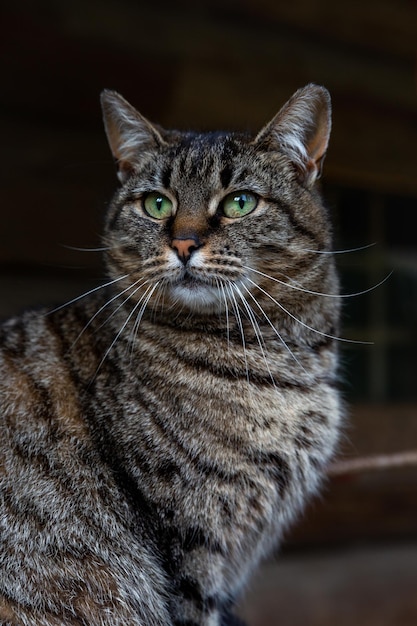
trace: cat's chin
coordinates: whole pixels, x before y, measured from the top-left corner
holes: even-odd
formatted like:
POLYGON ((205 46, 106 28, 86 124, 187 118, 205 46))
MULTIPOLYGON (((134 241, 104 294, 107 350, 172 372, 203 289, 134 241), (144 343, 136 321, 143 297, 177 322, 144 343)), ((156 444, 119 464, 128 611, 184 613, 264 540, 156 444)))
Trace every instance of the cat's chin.
POLYGON ((192 311, 200 313, 211 313, 219 309, 222 305, 221 294, 218 288, 208 285, 198 281, 183 281, 170 287, 170 294, 173 302, 181 307, 185 307, 192 311))

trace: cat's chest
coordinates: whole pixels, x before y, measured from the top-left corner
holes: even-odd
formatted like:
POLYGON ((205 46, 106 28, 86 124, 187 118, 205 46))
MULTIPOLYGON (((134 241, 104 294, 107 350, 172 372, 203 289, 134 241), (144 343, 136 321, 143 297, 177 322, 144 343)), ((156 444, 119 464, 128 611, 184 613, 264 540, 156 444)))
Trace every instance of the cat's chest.
POLYGON ((223 527, 230 515, 244 519, 245 512, 250 512, 244 532, 250 527, 274 525, 278 503, 284 497, 295 498, 293 464, 300 454, 307 456, 300 443, 310 436, 308 454, 323 455, 331 426, 313 420, 319 405, 333 413, 332 391, 323 384, 313 384, 315 378, 304 371, 298 377, 299 363, 284 351, 269 350, 268 356, 251 344, 237 346, 214 334, 208 335, 165 333, 144 324, 135 351, 127 356, 122 344, 118 345, 105 363, 95 383, 95 431, 102 429, 99 446, 107 438, 107 453, 110 463, 117 463, 139 488, 145 501, 156 507, 157 517, 174 525, 199 523, 223 527), (117 380, 111 377, 117 367, 117 380), (310 422, 311 435, 305 428, 310 422))
POLYGON ((127 433, 141 433, 150 441, 168 433, 200 452, 207 447, 216 452, 216 446, 235 448, 273 447, 277 441, 282 442, 309 403, 308 399, 321 391, 320 385, 316 385, 318 372, 309 372, 300 364, 299 357, 273 345, 264 347, 257 342, 232 342, 228 336, 220 333, 184 332, 144 324, 134 350, 127 357, 122 345, 113 353, 114 360, 109 359, 109 375, 105 376, 106 366, 100 391, 110 402, 117 402, 117 414, 124 416, 113 423, 122 424, 127 433), (111 372, 118 367, 117 387, 112 386, 111 372))
POLYGON ((170 517, 182 524, 186 518, 189 524, 206 525, 209 519, 212 526, 224 526, 231 510, 243 514, 249 503, 256 503, 256 516, 260 519, 271 520, 279 495, 277 475, 286 474, 287 462, 285 458, 291 450, 291 429, 286 422, 291 412, 284 409, 286 402, 272 385, 258 388, 249 386, 236 379, 223 377, 208 371, 196 370, 191 374, 174 368, 168 381, 163 382, 155 377, 138 377, 135 384, 122 387, 117 393, 120 406, 117 419, 113 419, 112 432, 125 466, 145 495, 161 511, 158 515, 170 517))

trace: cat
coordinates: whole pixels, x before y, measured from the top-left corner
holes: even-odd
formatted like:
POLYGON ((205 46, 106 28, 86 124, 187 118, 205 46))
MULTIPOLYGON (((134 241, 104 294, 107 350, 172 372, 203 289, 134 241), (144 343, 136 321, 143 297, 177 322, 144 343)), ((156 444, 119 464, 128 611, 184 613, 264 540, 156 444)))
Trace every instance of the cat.
POLYGON ((31 310, 3 322, 0 328, 0 621, 1 625, 188 626, 217 626, 232 618, 232 609, 259 563, 280 545, 283 534, 319 487, 337 445, 343 413, 339 396, 336 340, 339 330, 338 278, 331 251, 331 223, 316 184, 328 144, 331 122, 330 96, 326 88, 311 84, 297 91, 272 120, 256 134, 233 132, 171 132, 149 122, 115 91, 105 90, 101 97, 105 128, 120 183, 105 216, 103 243, 107 278, 105 283, 56 310, 31 310))

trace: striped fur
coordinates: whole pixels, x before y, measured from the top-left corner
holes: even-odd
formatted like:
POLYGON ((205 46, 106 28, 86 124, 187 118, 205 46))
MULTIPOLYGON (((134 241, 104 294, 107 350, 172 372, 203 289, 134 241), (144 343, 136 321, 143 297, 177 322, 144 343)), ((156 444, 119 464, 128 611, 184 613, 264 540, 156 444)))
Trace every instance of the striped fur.
POLYGON ((8 320, 0 328, 0 491, 0 623, 5 625, 220 626, 259 561, 278 545, 283 533, 318 487, 337 442, 341 410, 337 390, 338 283, 331 254, 318 254, 332 247, 329 220, 314 184, 327 144, 330 127, 329 97, 325 89, 311 85, 299 91, 258 136, 224 133, 198 134, 173 132, 154 127, 113 91, 102 94, 105 125, 122 183, 107 211, 104 235, 108 283, 55 312, 36 311, 8 320), (256 208, 242 217, 227 217, 222 207, 227 193, 253 192, 258 200, 256 208), (173 214, 165 219, 153 219, 144 211, 144 197, 154 190, 172 200, 173 214), (177 252, 185 240, 195 242, 187 259, 177 252))

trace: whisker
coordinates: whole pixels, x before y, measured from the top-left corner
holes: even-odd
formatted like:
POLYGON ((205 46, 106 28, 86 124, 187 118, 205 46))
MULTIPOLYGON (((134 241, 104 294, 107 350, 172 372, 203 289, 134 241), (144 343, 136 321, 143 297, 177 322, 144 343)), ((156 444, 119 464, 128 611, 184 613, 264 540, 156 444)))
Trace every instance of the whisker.
POLYGON ((122 276, 112 280, 102 285, 100 285, 90 290, 55 308, 47 312, 45 315, 49 315, 58 311, 92 294, 96 292, 101 289, 105 288, 118 282, 128 277, 129 273, 122 276))
POLYGON ((246 377, 248 385, 250 384, 248 364, 247 358, 246 343, 241 315, 240 314, 239 307, 232 289, 230 285, 225 286, 230 288, 228 289, 231 299, 232 306, 238 325, 242 341, 243 354, 245 363, 246 377))
MULTIPOLYGON (((112 312, 107 318, 97 329, 97 331, 107 324, 112 318, 139 290, 142 287, 150 281, 146 280, 138 285, 139 280, 138 280, 129 287, 129 289, 133 287, 137 286, 132 293, 127 296, 112 312)), ((138 302, 139 304, 142 300, 143 296, 142 295, 138 302)), ((128 289, 126 289, 121 293, 125 293, 128 289)))
POLYGON ((158 291, 155 303, 152 311, 152 315, 151 316, 153 321, 155 321, 158 307, 160 306, 162 312, 166 304, 165 303, 164 296, 165 294, 166 286, 163 282, 160 286, 161 287, 158 291))
POLYGON ((166 308, 166 301, 167 283, 165 282, 163 282, 159 291, 159 294, 161 294, 161 302, 162 302, 161 306, 161 310, 167 309, 166 308))
POLYGON ((230 328, 229 313, 229 309, 227 299, 225 292, 225 289, 223 284, 222 281, 218 281, 218 284, 222 293, 222 295, 224 302, 225 306, 226 324, 227 341, 228 351, 230 350, 230 328))
MULTIPOLYGON (((98 373, 109 354, 114 346, 117 342, 135 312, 142 303, 142 297, 135 305, 118 332, 108 348, 105 353, 99 364, 93 377, 91 383, 95 379, 98 373)), ((151 295, 158 285, 159 281, 151 288, 151 295)))
POLYGON ((393 270, 385 277, 379 282, 375 285, 371 287, 361 291, 353 293, 347 294, 330 294, 322 292, 318 292, 304 288, 295 284, 291 284, 281 280, 255 269, 248 266, 243 266, 243 268, 255 273, 275 282, 292 289, 300 291, 312 295, 339 299, 355 297, 364 295, 376 289, 386 282, 390 278, 393 273, 393 270))
POLYGON ((347 343, 365 345, 373 345, 373 342, 361 341, 344 338, 335 336, 318 330, 310 326, 298 318, 289 311, 280 303, 267 292, 253 281, 248 278, 249 282, 263 293, 291 318, 307 329, 320 335, 328 338, 347 343))
POLYGON ((144 294, 141 296, 140 301, 142 305, 137 316, 133 327, 131 332, 129 341, 131 345, 131 356, 133 355, 133 351, 134 343, 135 342, 142 317, 151 296, 155 289, 151 287, 153 286, 149 284, 144 294), (151 291, 151 293, 148 292, 151 291))
MULTIPOLYGON (((128 291, 134 288, 138 284, 139 280, 134 283, 126 288, 122 291, 117 293, 97 310, 84 327, 79 333, 76 338, 73 342, 69 349, 71 351, 84 333, 98 315, 114 301, 128 291)), ((109 321, 114 314, 114 313, 108 317, 104 323, 99 326, 98 330, 106 323, 109 321)), ((139 289, 141 285, 130 295, 128 299, 123 302, 121 306, 139 289)), ((115 310, 117 311, 120 306, 115 310)))
POLYGON ((337 250, 319 250, 305 249, 301 249, 302 252, 305 252, 319 254, 330 254, 328 255, 336 254, 340 254, 353 253, 367 249, 377 245, 378 242, 372 242, 374 243, 367 244, 363 246, 358 247, 349 249, 337 250))
POLYGON ((269 375, 273 385, 276 389, 276 384, 274 378, 270 369, 269 365, 264 349, 266 346, 260 328, 253 311, 243 294, 240 290, 236 283, 232 283, 233 287, 238 294, 244 306, 257 338, 258 344, 269 375))
POLYGON ((94 248, 81 247, 73 246, 65 244, 59 244, 64 248, 70 250, 84 252, 98 252, 110 250, 115 248, 115 246, 98 247, 94 248))
POLYGON ((290 348, 279 332, 255 297, 245 285, 242 285, 248 294, 253 300, 274 332, 277 336, 281 343, 289 353, 291 356, 306 374, 307 373, 304 367, 294 353, 290 348))

